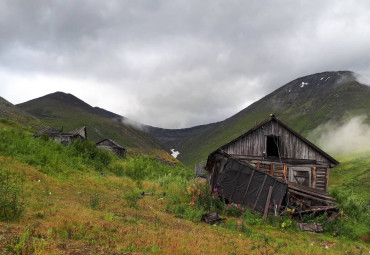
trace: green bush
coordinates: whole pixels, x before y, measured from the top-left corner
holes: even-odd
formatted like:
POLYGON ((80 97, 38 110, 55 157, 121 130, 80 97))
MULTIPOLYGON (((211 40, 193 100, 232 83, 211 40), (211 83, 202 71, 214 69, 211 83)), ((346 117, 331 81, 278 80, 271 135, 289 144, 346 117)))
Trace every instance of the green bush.
POLYGON ((13 175, 9 171, 5 171, 1 169, 0 170, 0 220, 6 220, 6 221, 18 219, 24 211, 25 205, 25 201, 23 197, 23 183, 20 179, 13 175))
POLYGON ((124 194, 124 198, 126 201, 129 207, 137 209, 138 206, 137 203, 139 201, 141 192, 139 190, 135 189, 135 190, 125 192, 124 194))

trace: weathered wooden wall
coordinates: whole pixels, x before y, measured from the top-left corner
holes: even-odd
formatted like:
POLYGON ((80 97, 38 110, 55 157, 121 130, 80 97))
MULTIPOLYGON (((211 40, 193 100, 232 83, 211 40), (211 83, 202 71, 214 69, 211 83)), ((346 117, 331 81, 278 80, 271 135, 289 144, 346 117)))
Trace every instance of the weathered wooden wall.
POLYGON ((232 155, 244 155, 258 157, 262 157, 264 156, 263 152, 266 152, 266 136, 271 135, 280 136, 280 157, 287 159, 299 159, 314 160, 330 166, 330 161, 299 138, 294 134, 280 125, 275 121, 270 121, 263 126, 263 127, 253 131, 247 135, 222 147, 225 152, 232 155))
POLYGON ((96 146, 98 147, 98 148, 106 150, 111 152, 121 157, 125 157, 126 155, 126 150, 124 148, 120 148, 116 146, 106 145, 102 145, 102 143, 96 146))

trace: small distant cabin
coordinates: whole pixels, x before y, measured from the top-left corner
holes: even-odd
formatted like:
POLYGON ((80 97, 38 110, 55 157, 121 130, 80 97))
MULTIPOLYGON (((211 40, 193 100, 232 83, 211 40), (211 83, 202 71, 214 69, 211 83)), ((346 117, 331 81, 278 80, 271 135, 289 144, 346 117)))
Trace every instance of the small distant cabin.
POLYGON ((86 128, 85 126, 81 127, 69 132, 63 132, 63 128, 60 130, 47 126, 36 132, 33 136, 35 137, 46 136, 50 139, 63 144, 63 145, 67 145, 71 143, 74 140, 78 138, 83 139, 81 140, 87 139, 87 135, 86 128))
POLYGON ((112 152, 121 157, 125 157, 126 155, 126 149, 122 146, 116 142, 112 140, 108 139, 105 139, 97 143, 96 144, 98 148, 104 149, 108 151, 112 152))
MULTIPOLYGON (((222 146, 216 151, 209 155, 206 168, 210 175, 210 185, 214 188, 223 188, 231 200, 238 200, 235 202, 244 202, 250 199, 254 201, 258 195, 265 196, 268 190, 267 186, 275 187, 272 192, 272 198, 274 195, 274 191, 278 185, 283 188, 282 182, 287 184, 291 197, 307 200, 307 205, 324 204, 328 201, 333 200, 327 195, 330 169, 338 165, 339 162, 285 124, 272 114, 269 118, 254 127, 247 132, 237 138, 222 146), (243 176, 248 179, 243 180, 243 176), (271 176, 275 181, 271 180, 271 176), (270 184, 266 183, 270 180, 270 184)), ((280 196, 277 200, 281 201, 281 192, 280 196)))

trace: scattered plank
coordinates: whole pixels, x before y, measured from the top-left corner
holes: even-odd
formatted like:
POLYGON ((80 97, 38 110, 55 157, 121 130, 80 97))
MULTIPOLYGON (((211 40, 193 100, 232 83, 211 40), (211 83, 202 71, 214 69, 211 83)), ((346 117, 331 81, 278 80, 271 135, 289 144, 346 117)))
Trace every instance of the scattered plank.
POLYGON ((301 231, 306 231, 310 232, 321 233, 323 232, 323 228, 321 224, 317 223, 298 223, 298 226, 301 231))
POLYGON ((225 219, 220 217, 218 213, 219 212, 211 212, 209 213, 203 214, 201 218, 201 221, 212 225, 213 224, 218 222, 221 221, 225 220, 225 219))
POLYGON ((265 223, 267 216, 269 208, 270 200, 271 200, 271 196, 273 188, 273 186, 270 186, 269 189, 268 195, 266 201, 264 212, 263 219, 265 223))

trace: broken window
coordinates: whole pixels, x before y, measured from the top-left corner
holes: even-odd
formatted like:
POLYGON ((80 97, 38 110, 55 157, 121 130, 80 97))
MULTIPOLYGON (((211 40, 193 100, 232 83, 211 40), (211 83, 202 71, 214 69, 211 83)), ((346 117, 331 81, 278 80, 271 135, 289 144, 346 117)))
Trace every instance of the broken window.
POLYGON ((272 156, 279 157, 280 138, 279 136, 269 135, 266 140, 266 150, 267 156, 272 156))
POLYGON ((311 187, 311 168, 307 167, 290 167, 289 170, 289 181, 306 186, 311 187))

